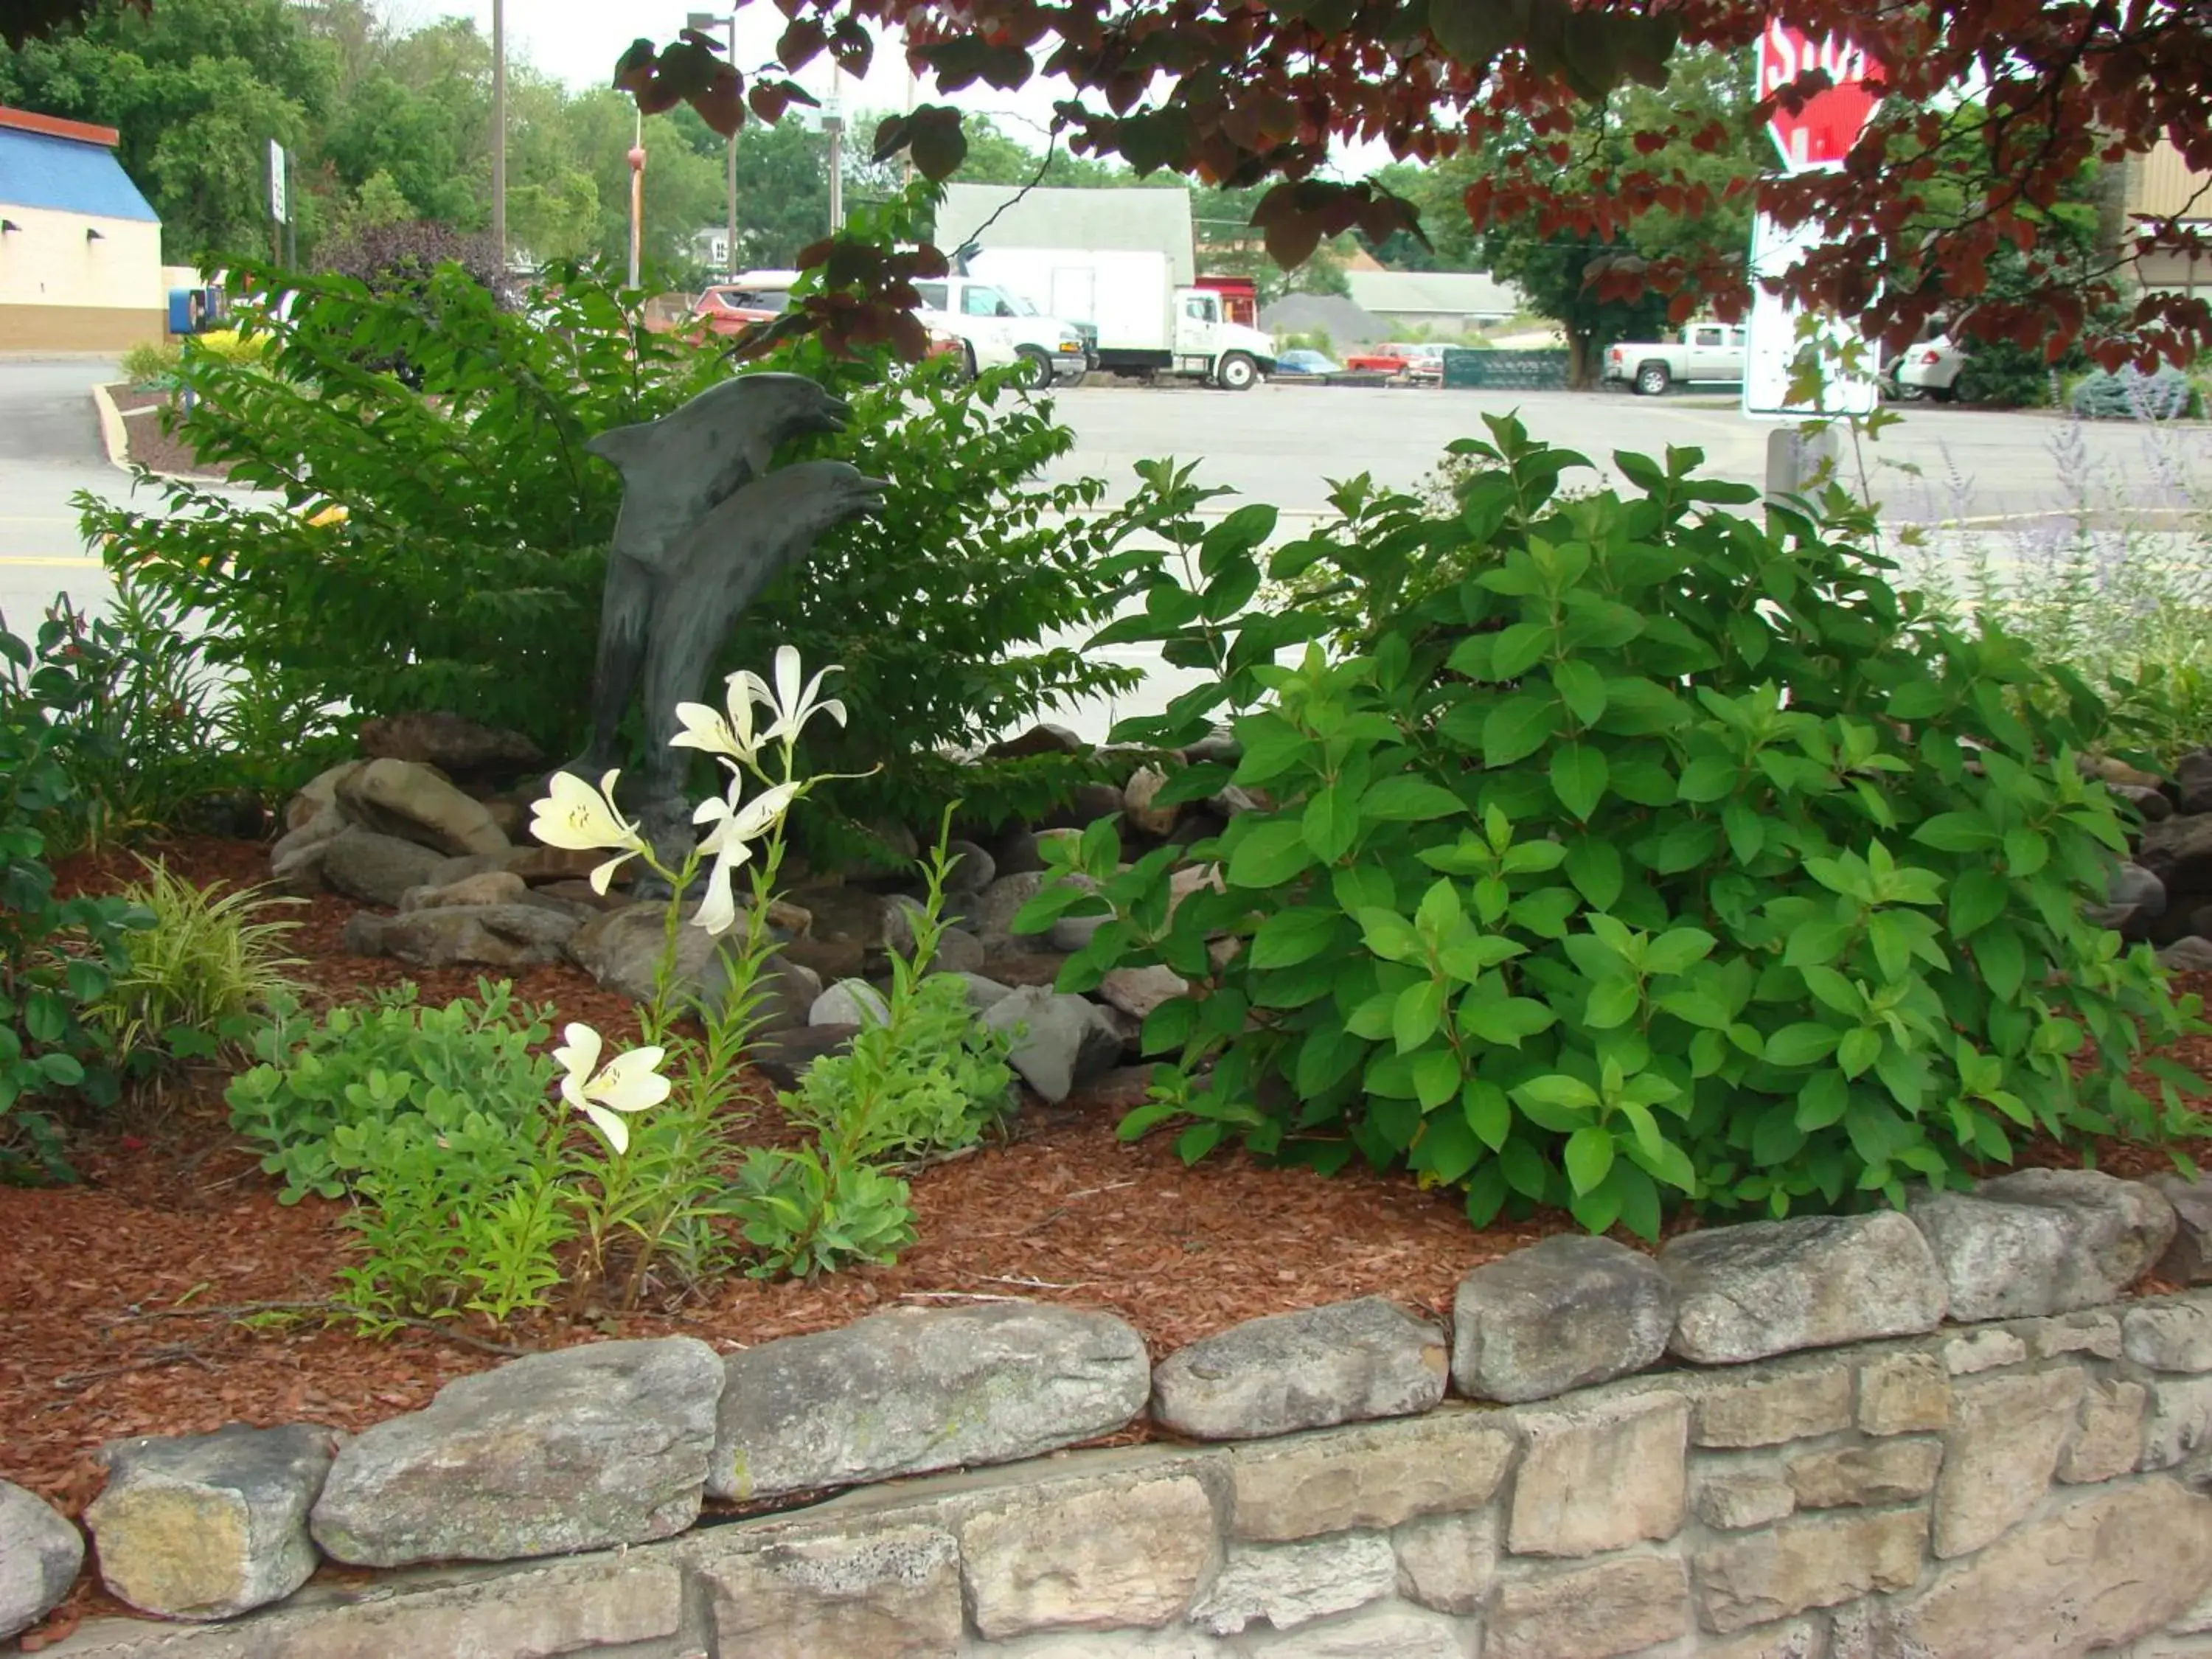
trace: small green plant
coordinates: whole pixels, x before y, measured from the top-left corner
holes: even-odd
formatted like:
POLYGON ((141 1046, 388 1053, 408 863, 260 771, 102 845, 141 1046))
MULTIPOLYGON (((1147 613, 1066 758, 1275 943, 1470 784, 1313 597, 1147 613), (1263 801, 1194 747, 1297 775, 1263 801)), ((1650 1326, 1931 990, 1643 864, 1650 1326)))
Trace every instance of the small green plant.
POLYGON ((117 1063, 146 1073, 172 1061, 206 1060, 241 1048, 277 1002, 297 989, 286 971, 301 963, 283 952, 287 937, 298 925, 270 914, 299 900, 264 896, 255 889, 224 890, 220 883, 204 888, 171 874, 164 862, 142 860, 147 877, 125 888, 120 897, 151 920, 128 941, 128 961, 85 1012, 104 1036, 117 1063))
POLYGON ((105 1105, 115 1100, 119 1085, 103 1029, 86 1016, 126 963, 125 938, 149 919, 120 896, 58 896, 48 854, 54 825, 69 822, 82 808, 82 797, 69 762, 82 710, 76 680, 61 653, 65 625, 50 617, 30 643, 0 625, 0 1176, 69 1177, 58 1121, 49 1109, 75 1097, 105 1105))
POLYGON ((120 367, 125 382, 134 388, 154 389, 173 383, 181 362, 181 349, 175 342, 143 342, 130 348, 122 356, 120 367))
POLYGON ((1249 508, 1209 523, 1187 469, 1148 465, 1113 572, 1145 592, 1145 605, 1093 643, 1153 637, 1171 659, 1213 671, 1158 717, 1122 722, 1116 739, 1172 746, 1194 740, 1226 704, 1243 751, 1237 765, 1189 767, 1158 799, 1203 799, 1232 781, 1268 799, 1188 853, 1222 877, 1170 905, 1171 847, 1127 866, 1110 822, 1048 849, 1054 867, 1091 876, 1097 894, 1049 884, 1016 923, 1032 929, 1077 908, 1111 914, 1060 979, 1079 991, 1117 965, 1164 962, 1194 988, 1146 1020, 1146 1050, 1173 1057, 1125 1134, 1179 1121, 1186 1157, 1238 1139, 1260 1152, 1332 1170, 1355 1158, 1465 1189, 1471 1218, 1552 1203, 1596 1231, 1620 1223, 1654 1237, 1669 1205, 1775 1213, 1902 1201, 1910 1183, 1955 1184, 2029 1135, 2166 1139, 2204 1130, 2181 1097, 2203 1080, 2144 1051, 2203 1026, 2148 953, 2083 919, 2129 842, 2112 797, 2074 763, 2109 727, 2092 689, 2001 630, 1966 636, 1887 583, 1871 515, 1832 486, 1813 512, 1770 505, 1760 521, 1730 514, 1758 492, 1697 476, 1697 451, 1613 457, 1637 493, 1558 499, 1559 473, 1589 463, 1497 417, 1474 453, 1493 465, 1443 517, 1410 500, 1277 550, 1268 575, 1289 582, 1322 562, 1375 601, 1350 607, 1255 605, 1273 513, 1249 508))
MULTIPOLYGON (((337 1200, 355 1184, 339 1145, 341 1130, 367 1134, 386 1121, 471 1110, 508 1135, 544 1116, 555 1075, 552 1062, 534 1049, 550 1036, 545 1010, 515 1006, 507 983, 480 981, 477 1000, 460 999, 438 1009, 418 1006, 412 985, 380 993, 365 1008, 337 1007, 317 1022, 281 1000, 271 1022, 252 1040, 259 1062, 234 1079, 227 1093, 234 1129, 263 1150, 263 1170, 281 1178, 280 1203, 295 1204, 311 1194, 337 1200)), ((434 1143, 440 1128, 426 1121, 422 1136, 434 1143)))
POLYGON ((885 1018, 863 1025, 848 1053, 814 1061, 798 1091, 781 1097, 787 1116, 813 1133, 811 1146, 756 1150, 741 1173, 736 1205, 747 1239, 761 1251, 759 1272, 809 1276, 854 1261, 890 1261, 914 1238, 906 1183, 879 1166, 885 1161, 920 1159, 975 1145, 1008 1111, 1012 1101, 1008 1039, 976 1019, 963 981, 955 975, 924 972, 945 929, 941 919, 950 815, 927 867, 927 899, 911 916, 912 950, 893 953, 885 1018))

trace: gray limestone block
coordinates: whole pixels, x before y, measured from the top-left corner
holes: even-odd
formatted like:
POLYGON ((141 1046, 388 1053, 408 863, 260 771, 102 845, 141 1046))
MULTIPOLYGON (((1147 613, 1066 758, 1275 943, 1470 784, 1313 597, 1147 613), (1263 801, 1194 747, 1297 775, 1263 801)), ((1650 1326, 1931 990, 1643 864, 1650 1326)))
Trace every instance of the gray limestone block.
POLYGON ((378 934, 380 953, 427 969, 469 964, 514 971, 558 963, 581 924, 574 912, 523 902, 419 908, 384 920, 378 934))
POLYGON ((2176 1226, 2173 1208, 2154 1188, 2089 1170, 2032 1169, 1982 1182, 1971 1193, 1944 1192, 1916 1199, 1909 1213, 1935 1250, 1948 1286, 1952 1317, 1962 1321, 1978 1321, 2069 1312, 2111 1302, 2148 1270, 2171 1244, 2176 1226))
POLYGON ((67 1595, 82 1563, 85 1545, 79 1530, 40 1498, 14 1484, 0 1480, 0 1640, 5 1640, 35 1624, 67 1595))
POLYGON ((511 845, 484 805, 462 791, 428 765, 385 757, 371 761, 338 782, 336 792, 339 806, 359 823, 455 856, 502 852, 511 845))
POLYGON ((1452 1381, 1461 1394, 1471 1398, 1518 1401, 1542 1399, 1644 1369, 1662 1357, 1677 1312, 1674 1285, 1650 1258, 1609 1239, 1562 1234, 1476 1268, 1462 1279, 1454 1301, 1452 1381))
POLYGON ((994 1003, 981 1016, 986 1027, 1014 1037, 1008 1060, 1013 1069, 1045 1100, 1055 1103, 1066 1099, 1077 1085, 1112 1068, 1121 1056, 1120 1034, 1085 998, 1056 993, 1047 986, 1024 986, 994 1003))
POLYGON ((446 1384, 427 1408, 374 1425, 341 1449, 310 1519, 315 1540, 337 1560, 385 1567, 437 1559, 508 1560, 644 1541, 682 1532, 696 1518, 714 1441, 715 1409, 723 1382, 722 1363, 711 1347, 693 1338, 602 1342, 532 1355, 446 1384))
POLYGON ((1124 1322, 1105 1314, 1039 1304, 1004 1303, 941 1309, 893 1310, 830 1331, 768 1342, 728 1357, 708 1490, 715 1497, 741 1500, 881 1480, 937 1469, 1012 1462, 1117 1431, 1143 1411, 1151 1377, 1143 1339, 1124 1322))
POLYGON ((1656 1260, 1674 1284, 1679 1305, 1671 1352, 1697 1364, 1733 1364, 1799 1350, 1933 1330, 1948 1310, 1943 1277, 1928 1243, 1910 1220, 1893 1211, 1854 1217, 1809 1217, 1714 1228, 1682 1235, 1668 1242, 1656 1260))
POLYGON ((1354 1421, 1413 1414, 1433 1407, 1443 1395, 1448 1356, 1440 1331, 1385 1299, 1373 1297, 1245 1322, 1182 1348, 1162 1361, 1153 1372, 1152 1413, 1156 1420, 1177 1433, 1207 1440, 1247 1440, 1354 1421))
POLYGON ((260 1430, 235 1424, 202 1436, 123 1439, 103 1447, 101 1459, 110 1472, 106 1486, 86 1511, 106 1588, 127 1604, 162 1617, 188 1620, 228 1619, 289 1595, 311 1577, 318 1559, 307 1521, 343 1436, 311 1424, 260 1430))
POLYGON ((2212 1284, 2212 1182, 2201 1175, 2195 1180, 2186 1180, 2175 1173, 2162 1173, 2150 1178, 2148 1183, 2171 1203, 2177 1218, 2177 1229, 2172 1243, 2154 1267, 2159 1277, 2176 1284, 2212 1284))
POLYGON ((811 1025, 859 1026, 885 1024, 889 1018, 889 1006, 882 993, 863 980, 846 979, 831 985, 817 998, 808 1012, 807 1023, 811 1025))

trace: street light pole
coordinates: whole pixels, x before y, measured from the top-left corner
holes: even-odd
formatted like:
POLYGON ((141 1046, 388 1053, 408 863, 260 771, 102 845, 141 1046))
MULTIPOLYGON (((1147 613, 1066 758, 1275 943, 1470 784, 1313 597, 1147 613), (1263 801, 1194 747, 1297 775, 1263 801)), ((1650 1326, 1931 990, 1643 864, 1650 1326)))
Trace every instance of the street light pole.
POLYGON ((628 274, 628 287, 634 290, 640 287, 641 258, 642 200, 642 177, 646 161, 646 153, 642 143, 642 114, 641 111, 636 117, 635 142, 627 157, 631 171, 630 210, 628 274))
MULTIPOLYGON (((726 277, 734 277, 737 268, 737 222, 736 139, 734 132, 726 138, 726 277)), ((726 30, 728 60, 733 66, 737 50, 737 17, 734 11, 726 18, 719 18, 711 14, 692 13, 687 18, 688 27, 702 33, 718 27, 726 30)))
POLYGON ((834 235, 842 230, 844 216, 842 179, 842 174, 843 124, 842 111, 842 72, 833 69, 832 91, 823 110, 823 125, 828 138, 828 178, 830 232, 834 235))
POLYGON ((504 0, 492 0, 492 234, 499 271, 503 278, 506 270, 507 250, 506 222, 506 69, 504 46, 504 0))

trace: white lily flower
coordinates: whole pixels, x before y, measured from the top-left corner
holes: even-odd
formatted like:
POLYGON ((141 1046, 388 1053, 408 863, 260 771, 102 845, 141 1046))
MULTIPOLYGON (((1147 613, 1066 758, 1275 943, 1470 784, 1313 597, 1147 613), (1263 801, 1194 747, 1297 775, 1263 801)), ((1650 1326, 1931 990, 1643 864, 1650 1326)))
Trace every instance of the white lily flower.
POLYGON ((842 672, 842 665, 831 664, 802 684, 803 667, 797 648, 787 645, 777 647, 774 664, 775 685, 773 690, 757 676, 745 670, 740 672, 749 693, 777 717, 761 734, 762 744, 795 740, 805 724, 818 712, 829 714, 842 726, 847 723, 847 712, 841 700, 818 696, 823 678, 829 672, 842 672))
POLYGON ((665 1051, 657 1045, 628 1050, 599 1066, 604 1041, 592 1027, 572 1023, 564 1028, 565 1044, 553 1051, 554 1060, 563 1068, 559 1091, 566 1103, 588 1117, 618 1156, 629 1149, 629 1127, 621 1115, 641 1112, 665 1101, 671 1091, 670 1081, 657 1072, 665 1051))
POLYGON ((648 850, 637 824, 623 817, 612 803, 619 770, 606 771, 598 788, 568 772, 556 772, 549 781, 549 794, 532 804, 532 835, 547 845, 573 850, 617 849, 617 855, 595 867, 588 877, 595 892, 605 895, 614 873, 629 859, 648 850))
POLYGON ((744 764, 752 763, 761 743, 753 732, 753 696, 750 685, 758 683, 757 678, 742 672, 726 677, 726 714, 703 703, 680 702, 674 712, 684 730, 670 739, 670 747, 690 747, 744 764))
POLYGON ((694 823, 714 825, 699 842, 699 852, 712 856, 705 892, 692 921, 712 935, 720 935, 734 925, 737 913, 732 878, 736 867, 751 857, 749 843, 768 831, 788 808, 799 788, 794 783, 775 785, 740 806, 742 780, 733 780, 726 796, 708 797, 694 813, 694 823))

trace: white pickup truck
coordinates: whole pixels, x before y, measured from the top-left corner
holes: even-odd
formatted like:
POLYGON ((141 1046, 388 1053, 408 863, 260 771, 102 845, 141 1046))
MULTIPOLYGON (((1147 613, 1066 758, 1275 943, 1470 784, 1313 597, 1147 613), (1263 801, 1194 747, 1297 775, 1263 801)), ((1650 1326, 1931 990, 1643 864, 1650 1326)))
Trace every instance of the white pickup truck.
POLYGON ((1626 381, 1638 395, 1659 396, 1678 383, 1740 383, 1744 376, 1747 331, 1744 326, 1697 322, 1684 328, 1677 340, 1649 343, 1628 342, 1614 343, 1606 350, 1602 378, 1607 382, 1626 381))

